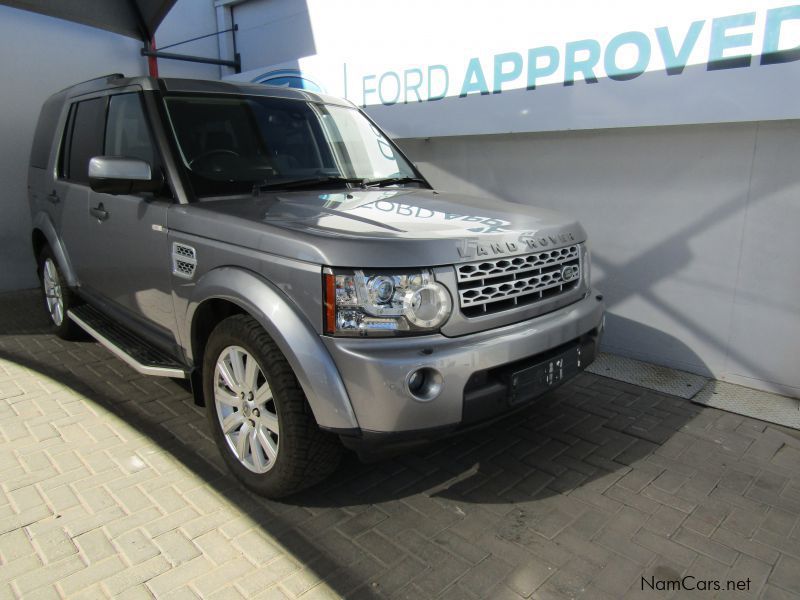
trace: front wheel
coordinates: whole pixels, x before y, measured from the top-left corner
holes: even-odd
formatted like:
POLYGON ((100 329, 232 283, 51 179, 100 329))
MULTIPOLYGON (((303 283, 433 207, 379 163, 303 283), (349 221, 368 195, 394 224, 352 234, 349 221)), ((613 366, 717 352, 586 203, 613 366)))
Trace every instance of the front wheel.
POLYGON ((239 480, 255 492, 273 498, 288 495, 317 483, 335 470, 341 453, 341 445, 336 437, 319 429, 292 369, 271 338, 253 318, 246 315, 235 315, 224 320, 212 331, 206 346, 203 363, 203 388, 208 420, 214 438, 226 463, 239 480))

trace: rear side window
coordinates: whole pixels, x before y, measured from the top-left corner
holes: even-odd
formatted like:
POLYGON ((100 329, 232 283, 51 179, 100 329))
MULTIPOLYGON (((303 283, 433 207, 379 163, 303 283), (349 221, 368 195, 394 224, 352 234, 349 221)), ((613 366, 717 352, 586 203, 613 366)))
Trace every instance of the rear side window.
POLYGON ((102 155, 105 124, 105 112, 106 98, 97 98, 79 102, 74 110, 74 116, 71 120, 71 131, 68 154, 65 164, 66 168, 65 177, 71 181, 88 184, 88 164, 92 157, 102 155))
POLYGON ((31 152, 30 163, 32 167, 43 169, 47 168, 49 158, 55 136, 57 123, 64 100, 64 94, 59 94, 48 99, 43 106, 40 114, 35 133, 31 152))

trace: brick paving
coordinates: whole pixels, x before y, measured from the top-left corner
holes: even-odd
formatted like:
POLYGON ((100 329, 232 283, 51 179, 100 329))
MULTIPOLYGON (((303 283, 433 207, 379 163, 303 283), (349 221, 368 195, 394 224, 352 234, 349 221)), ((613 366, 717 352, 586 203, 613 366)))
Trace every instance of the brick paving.
POLYGON ((719 592, 725 598, 800 598, 800 441, 796 432, 589 374, 543 398, 533 408, 493 426, 389 461, 364 466, 349 456, 331 481, 285 502, 266 501, 243 490, 225 471, 206 430, 203 412, 177 382, 138 375, 94 342, 64 342, 50 335, 38 293, 28 291, 0 295, 0 598, 196 598, 529 598, 633 598, 710 597, 715 593, 642 590, 641 577, 664 582, 688 575, 700 580, 750 580, 749 592, 719 592))

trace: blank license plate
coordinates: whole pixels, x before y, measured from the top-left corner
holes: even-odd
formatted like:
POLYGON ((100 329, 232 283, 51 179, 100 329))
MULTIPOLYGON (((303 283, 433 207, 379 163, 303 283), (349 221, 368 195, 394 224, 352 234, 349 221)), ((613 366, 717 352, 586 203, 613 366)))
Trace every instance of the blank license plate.
POLYGON ((577 345, 551 358, 531 366, 512 372, 508 377, 509 391, 509 404, 514 405, 536 397, 555 387, 578 373, 579 369, 578 365, 579 351, 577 345))

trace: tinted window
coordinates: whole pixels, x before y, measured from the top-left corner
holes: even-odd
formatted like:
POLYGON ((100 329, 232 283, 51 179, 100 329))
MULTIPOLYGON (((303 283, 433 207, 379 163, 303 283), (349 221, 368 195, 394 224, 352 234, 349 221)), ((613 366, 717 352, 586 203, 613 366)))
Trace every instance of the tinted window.
POLYGON ((64 100, 64 93, 52 97, 46 101, 42 108, 39 118, 32 146, 30 161, 31 166, 44 169, 47 168, 50 152, 56 137, 56 126, 64 100))
POLYGON ((72 105, 70 107, 62 140, 57 165, 59 178, 67 178, 69 151, 71 143, 75 116, 77 105, 72 105))
POLYGON ((250 192, 255 184, 276 185, 320 178, 372 179, 417 176, 412 166, 397 152, 391 142, 358 111, 353 108, 294 100, 256 96, 202 95, 169 96, 166 100, 169 117, 196 196, 210 196, 250 192))
POLYGON ((104 154, 110 156, 135 158, 146 161, 153 167, 155 155, 152 140, 143 109, 140 97, 137 93, 112 96, 109 105, 104 154))
POLYGON ((81 183, 88 183, 88 165, 91 157, 102 155, 105 118, 105 98, 98 98, 78 103, 75 115, 68 160, 67 178, 73 181, 81 183))

